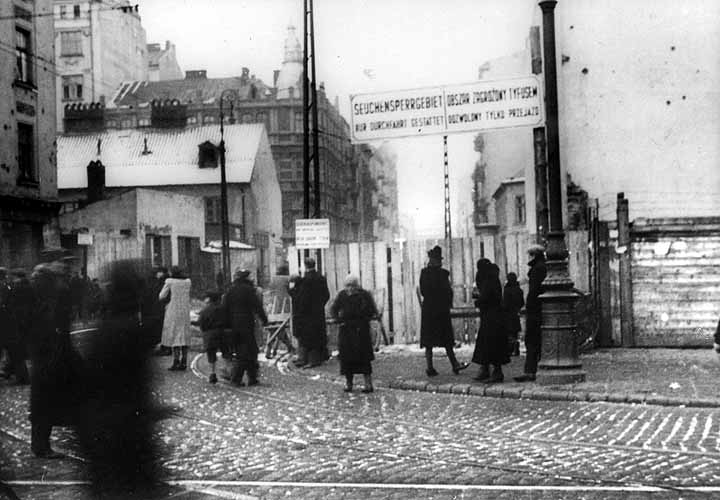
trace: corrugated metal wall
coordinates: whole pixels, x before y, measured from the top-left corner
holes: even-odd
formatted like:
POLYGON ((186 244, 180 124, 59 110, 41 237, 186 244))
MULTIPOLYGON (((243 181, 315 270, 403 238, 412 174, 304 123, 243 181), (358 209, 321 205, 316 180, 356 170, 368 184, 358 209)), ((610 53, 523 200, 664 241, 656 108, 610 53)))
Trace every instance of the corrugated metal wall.
POLYGON ((669 231, 658 228, 654 231, 650 228, 633 228, 632 249, 633 324, 636 346, 706 346, 712 343, 712 337, 720 312, 720 231, 669 231))

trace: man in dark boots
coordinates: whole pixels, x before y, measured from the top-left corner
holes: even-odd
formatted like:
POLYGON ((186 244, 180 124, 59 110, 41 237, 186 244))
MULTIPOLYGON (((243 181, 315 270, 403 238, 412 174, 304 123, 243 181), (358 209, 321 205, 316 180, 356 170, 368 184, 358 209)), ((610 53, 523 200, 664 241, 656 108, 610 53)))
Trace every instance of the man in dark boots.
POLYGON ((526 328, 525 335, 526 357, 523 375, 513 378, 519 382, 535 381, 537 368, 541 353, 541 333, 542 307, 539 297, 543 292, 542 283, 547 273, 545 261, 545 249, 540 245, 533 245, 528 248, 528 253, 531 260, 528 264, 530 268, 528 273, 529 285, 526 302, 526 328))
POLYGON ((310 257, 304 260, 305 268, 305 276, 297 282, 291 292, 294 300, 293 320, 296 333, 300 346, 298 359, 295 364, 299 367, 301 362, 306 363, 305 368, 315 367, 323 363, 328 357, 325 306, 330 296, 326 278, 317 271, 315 260, 310 257))
POLYGON ((257 358, 259 350, 255 336, 255 314, 259 316, 264 325, 268 324, 268 319, 253 282, 249 279, 250 271, 243 269, 237 269, 234 274, 232 285, 223 298, 222 306, 231 330, 231 348, 234 358, 231 381, 237 385, 241 385, 243 376, 247 372, 249 386, 258 384, 258 372, 259 366, 257 358))

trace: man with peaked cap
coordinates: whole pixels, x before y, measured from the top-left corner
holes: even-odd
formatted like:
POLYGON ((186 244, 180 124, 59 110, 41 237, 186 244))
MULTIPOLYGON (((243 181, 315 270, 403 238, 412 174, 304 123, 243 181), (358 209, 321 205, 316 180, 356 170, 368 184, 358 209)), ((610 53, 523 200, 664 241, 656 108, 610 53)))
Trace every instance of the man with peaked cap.
POLYGON ((237 269, 234 274, 232 284, 223 298, 221 307, 224 311, 231 331, 230 344, 230 350, 233 356, 233 367, 231 375, 231 381, 240 386, 244 375, 247 371, 248 386, 256 385, 258 381, 258 374, 259 366, 257 358, 259 351, 255 334, 255 318, 257 314, 264 325, 269 322, 262 303, 250 278, 250 271, 245 269, 237 269))
POLYGON ((330 297, 326 279, 316 269, 316 264, 314 259, 308 257, 305 261, 305 275, 295 286, 291 291, 294 302, 293 320, 300 348, 296 365, 311 368, 319 365, 328 358, 327 353, 327 334, 325 312, 325 306, 330 297))
POLYGON ((535 381, 536 377, 537 367, 540 359, 542 340, 541 324, 542 320, 542 305, 539 297, 543 292, 542 283, 547 274, 545 259, 545 248, 541 245, 535 244, 528 247, 528 254, 530 258, 528 265, 530 269, 528 273, 529 285, 525 306, 526 312, 526 329, 525 333, 526 357, 523 375, 513 378, 519 382, 535 381))

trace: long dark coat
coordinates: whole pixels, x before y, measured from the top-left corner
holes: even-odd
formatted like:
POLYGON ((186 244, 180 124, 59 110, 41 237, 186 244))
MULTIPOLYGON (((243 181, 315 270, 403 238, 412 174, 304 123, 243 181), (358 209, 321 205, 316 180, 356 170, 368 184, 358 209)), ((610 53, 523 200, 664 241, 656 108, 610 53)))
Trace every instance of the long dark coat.
POLYGON ((476 273, 476 285, 478 292, 478 297, 476 303, 480 310, 480 326, 477 333, 476 342, 472 362, 482 365, 499 365, 508 363, 507 348, 507 334, 503 323, 502 298, 502 288, 499 278, 499 270, 497 266, 487 261, 476 273))
POLYGON ((149 279, 143 295, 142 308, 142 319, 144 331, 150 345, 158 344, 161 340, 165 310, 165 303, 159 300, 159 295, 164 285, 165 279, 159 279, 154 276, 149 279))
POLYGON ((30 406, 30 420, 38 419, 50 425, 69 425, 76 422, 78 408, 84 399, 84 391, 81 374, 82 360, 70 341, 69 332, 72 315, 72 304, 70 299, 69 288, 62 278, 50 272, 43 272, 33 280, 32 287, 34 297, 33 310, 30 326, 29 351, 32 364, 30 406))
POLYGON ((539 296, 544 292, 542 283, 547 274, 547 270, 544 257, 540 256, 535 256, 528 264, 530 268, 528 273, 529 285, 526 302, 526 311, 529 313, 540 313, 542 308, 539 296))
POLYGON ((453 294, 449 279, 449 271, 437 266, 428 266, 422 269, 420 277, 420 292, 423 297, 423 301, 421 309, 421 325, 420 346, 424 348, 430 347, 450 347, 454 345, 454 334, 450 316, 450 311, 453 301, 453 294))
POLYGON ((521 329, 521 324, 519 314, 520 311, 524 305, 524 301, 523 292, 516 280, 514 283, 506 283, 504 289, 502 306, 505 317, 505 321, 504 322, 506 330, 509 334, 517 334, 521 329))
POLYGON ((295 309, 293 313, 296 335, 300 344, 308 351, 325 350, 327 342, 327 334, 325 312, 325 306, 330 297, 326 278, 314 270, 306 272, 305 276, 295 285, 294 298, 295 309))
POLYGON ((233 282, 230 288, 223 298, 222 305, 225 312, 226 324, 231 328, 230 345, 231 352, 234 352, 238 360, 255 362, 259 351, 255 334, 255 315, 259 316, 262 322, 266 324, 268 319, 261 301, 252 282, 246 279, 238 279, 233 282))
POLYGON ((371 374, 371 361, 375 360, 370 330, 370 320, 378 315, 377 308, 371 294, 361 288, 352 292, 345 290, 340 291, 331 308, 331 316, 340 322, 338 343, 341 375, 349 375, 357 373, 371 374))

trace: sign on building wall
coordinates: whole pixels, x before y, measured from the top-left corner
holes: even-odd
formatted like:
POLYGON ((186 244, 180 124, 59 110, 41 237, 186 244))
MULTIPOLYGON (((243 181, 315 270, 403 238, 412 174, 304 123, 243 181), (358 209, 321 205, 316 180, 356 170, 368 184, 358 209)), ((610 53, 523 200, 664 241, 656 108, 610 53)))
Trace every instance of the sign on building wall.
POLYGON ((480 81, 475 83, 355 95, 351 96, 351 133, 353 142, 359 143, 368 141, 402 137, 436 134, 443 134, 525 126, 538 126, 542 121, 541 88, 539 80, 534 76, 494 81, 480 81))
POLYGON ((329 219, 295 219, 295 246, 299 249, 325 249, 329 248, 330 242, 330 230, 329 219))

